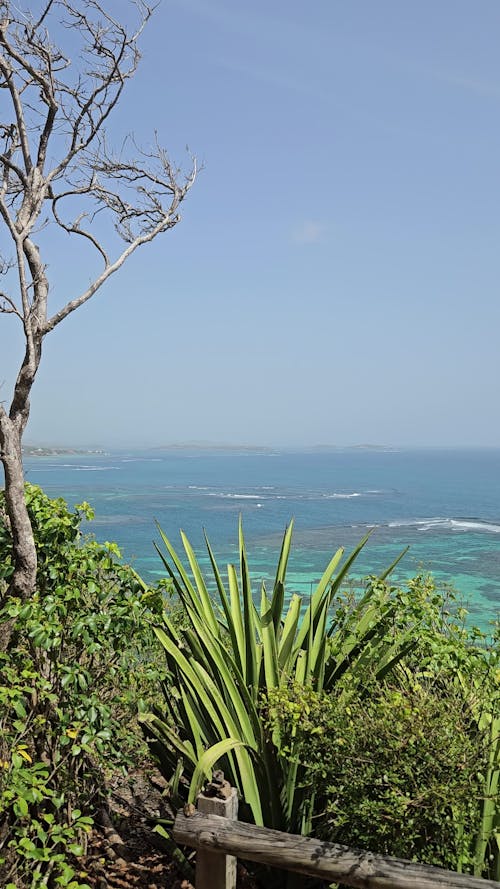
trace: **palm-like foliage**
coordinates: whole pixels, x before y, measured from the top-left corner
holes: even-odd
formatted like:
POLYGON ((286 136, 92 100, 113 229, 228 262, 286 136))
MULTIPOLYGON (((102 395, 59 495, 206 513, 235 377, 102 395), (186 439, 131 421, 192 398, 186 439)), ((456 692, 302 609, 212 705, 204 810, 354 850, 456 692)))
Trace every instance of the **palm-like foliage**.
POLYGON ((306 833, 310 831, 314 800, 310 798, 300 767, 280 755, 280 737, 276 730, 270 737, 263 716, 263 707, 268 691, 294 681, 329 692, 343 676, 343 688, 359 684, 366 676, 382 678, 413 645, 410 629, 393 635, 390 620, 391 605, 390 590, 385 580, 392 567, 380 578, 371 580, 361 601, 351 609, 341 609, 332 615, 332 607, 350 568, 369 537, 365 537, 346 559, 342 548, 336 551, 308 602, 294 594, 285 608, 285 582, 292 535, 292 523, 285 532, 271 596, 262 582, 257 606, 254 600, 241 521, 239 527, 239 575, 234 565, 228 565, 225 584, 209 542, 206 538, 215 596, 211 593, 188 539, 182 534, 182 541, 189 566, 187 570, 167 537, 160 531, 167 555, 159 551, 185 613, 185 627, 180 627, 167 616, 155 632, 164 647, 171 680, 165 687, 164 706, 142 717, 165 775, 177 786, 181 773, 190 781, 189 798, 193 799, 203 779, 219 759, 229 781, 237 787, 256 824, 306 833))

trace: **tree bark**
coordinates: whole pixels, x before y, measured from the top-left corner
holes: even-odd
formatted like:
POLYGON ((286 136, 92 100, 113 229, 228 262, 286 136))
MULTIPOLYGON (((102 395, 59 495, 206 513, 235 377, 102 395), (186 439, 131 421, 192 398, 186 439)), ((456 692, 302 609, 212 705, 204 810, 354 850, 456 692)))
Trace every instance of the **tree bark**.
MULTIPOLYGON (((21 446, 21 433, 9 417, 4 412, 0 417, 0 452, 5 475, 5 506, 10 525, 13 547, 14 573, 8 589, 8 595, 14 596, 26 601, 33 593, 36 587, 37 557, 34 537, 25 499, 24 480, 21 446)), ((12 631, 11 622, 0 624, 0 650, 6 651, 12 631)))

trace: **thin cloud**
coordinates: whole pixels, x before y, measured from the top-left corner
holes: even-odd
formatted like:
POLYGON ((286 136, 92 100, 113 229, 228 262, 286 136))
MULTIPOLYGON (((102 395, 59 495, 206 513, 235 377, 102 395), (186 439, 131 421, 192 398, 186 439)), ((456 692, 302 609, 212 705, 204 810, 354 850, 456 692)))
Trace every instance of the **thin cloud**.
POLYGON ((326 229, 325 225, 318 221, 312 220, 305 220, 293 230, 292 241, 297 244, 307 245, 320 243, 323 240, 326 229))
POLYGON ((448 70, 429 65, 425 65, 398 60, 398 70, 420 77, 463 91, 474 93, 483 97, 496 99, 500 98, 500 79, 486 79, 462 72, 448 70))
POLYGON ((466 76, 451 74, 444 72, 436 72, 439 79, 455 87, 469 91, 485 97, 500 98, 500 82, 488 81, 466 76))
POLYGON ((303 94, 307 96, 314 95, 317 91, 315 86, 307 83, 298 74, 286 72, 263 65, 262 62, 258 64, 247 63, 228 58, 221 58, 220 56, 212 61, 215 65, 228 71, 248 77, 258 82, 281 88, 303 94))

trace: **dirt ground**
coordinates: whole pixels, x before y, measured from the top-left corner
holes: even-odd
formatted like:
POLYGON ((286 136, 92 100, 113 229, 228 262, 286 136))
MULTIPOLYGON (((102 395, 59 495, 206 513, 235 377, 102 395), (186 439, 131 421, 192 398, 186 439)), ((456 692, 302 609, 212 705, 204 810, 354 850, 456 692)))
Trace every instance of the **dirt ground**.
MULTIPOLYGON (((86 857, 80 860, 80 879, 86 882, 94 889, 193 889, 195 853, 185 849, 185 859, 175 851, 175 847, 152 831, 157 818, 173 821, 173 814, 165 794, 166 784, 160 774, 153 769, 141 770, 125 779, 115 777, 111 783, 111 791, 107 811, 101 813, 100 822, 89 837, 86 857)), ((243 865, 238 865, 238 889, 259 889, 243 865)))

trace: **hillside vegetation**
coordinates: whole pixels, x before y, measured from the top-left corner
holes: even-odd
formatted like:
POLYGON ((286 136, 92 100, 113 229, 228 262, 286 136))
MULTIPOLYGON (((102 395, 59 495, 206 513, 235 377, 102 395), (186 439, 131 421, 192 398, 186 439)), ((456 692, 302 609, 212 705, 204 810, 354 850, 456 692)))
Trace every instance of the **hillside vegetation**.
MULTIPOLYGON (((145 737, 163 775, 163 795, 173 807, 191 800, 216 765, 240 791, 242 819, 500 880, 498 779, 500 771, 500 635, 494 630, 489 638, 465 624, 466 615, 425 576, 416 577, 403 589, 391 585, 390 572, 368 579, 361 598, 349 593, 348 572, 366 539, 349 556, 336 552, 315 591, 303 601, 285 588, 293 526, 287 528, 273 582, 254 590, 241 523, 239 533, 240 564, 222 571, 207 540, 211 574, 205 578, 188 540, 183 536, 183 559, 163 534, 161 550, 167 576, 157 589, 149 588, 121 558, 116 544, 101 544, 81 533, 81 520, 93 518, 87 503, 70 512, 63 500, 50 500, 39 488, 28 484, 25 495, 36 539, 38 559, 37 590, 28 602, 7 598, 0 619, 12 623, 12 643, 0 663, 0 872, 5 889, 67 886, 76 889, 92 886, 83 867, 87 839, 98 813, 106 810, 110 775, 135 770, 146 754, 145 737)), ((13 564, 9 522, 0 510, 0 581, 6 589, 13 564)), ((169 823, 163 818, 156 831, 168 843, 169 823)))

